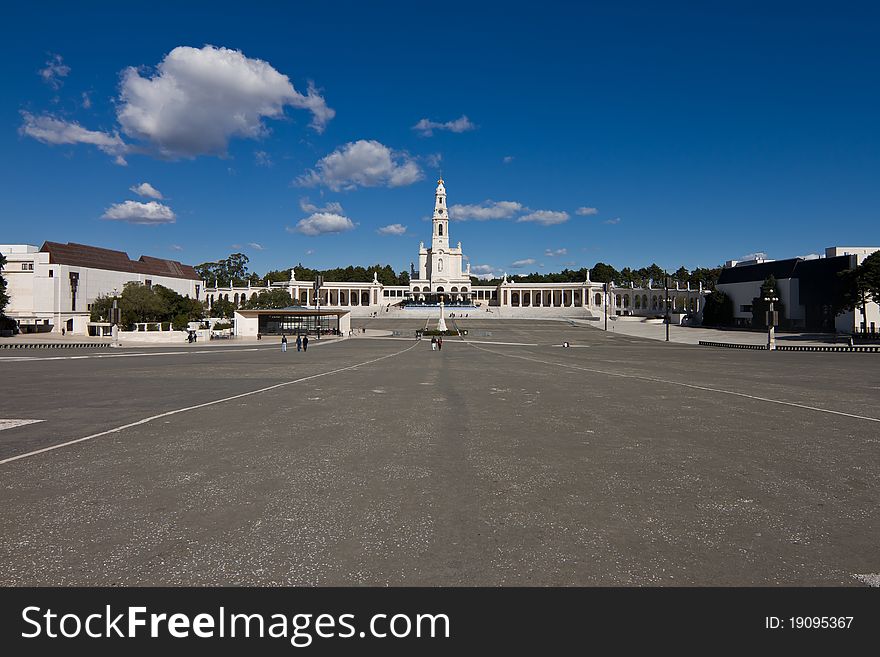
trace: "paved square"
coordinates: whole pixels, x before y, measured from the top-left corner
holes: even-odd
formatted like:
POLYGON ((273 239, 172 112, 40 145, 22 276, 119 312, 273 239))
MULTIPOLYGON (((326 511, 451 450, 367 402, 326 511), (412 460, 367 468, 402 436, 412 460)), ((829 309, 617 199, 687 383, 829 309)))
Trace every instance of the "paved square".
MULTIPOLYGON (((293 585, 865 585, 877 580, 880 488, 880 358, 870 354, 731 351, 649 341, 560 322, 462 320, 468 339, 447 338, 441 352, 432 352, 428 340, 359 337, 283 354, 273 341, 177 348, 21 352, 1 362, 7 381, 0 417, 44 420, 0 431, 0 585, 293 585)), ((417 322, 370 320, 368 327, 411 333, 417 322)))

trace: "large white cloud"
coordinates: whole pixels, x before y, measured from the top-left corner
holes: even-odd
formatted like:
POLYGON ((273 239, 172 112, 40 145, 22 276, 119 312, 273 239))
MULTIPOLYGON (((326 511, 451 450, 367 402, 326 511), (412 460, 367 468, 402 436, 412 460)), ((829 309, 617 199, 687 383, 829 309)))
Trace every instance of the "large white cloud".
POLYGON ((316 167, 294 181, 301 186, 310 186, 323 185, 335 191, 359 187, 371 187, 380 186, 397 187, 411 184, 423 178, 423 173, 417 163, 406 154, 397 152, 375 140, 360 140, 343 145, 317 162, 316 167))
POLYGON ((76 123, 62 120, 49 115, 35 116, 28 112, 22 112, 23 122, 19 129, 19 133, 33 138, 40 142, 53 145, 82 143, 96 146, 105 153, 116 156, 117 164, 126 164, 123 156, 128 150, 127 146, 117 134, 89 130, 76 123))
POLYGON ((154 75, 145 78, 134 66, 123 70, 117 118, 126 135, 149 143, 165 156, 174 158, 225 154, 230 139, 234 137, 257 138, 267 133, 262 119, 282 117, 286 105, 312 112, 311 126, 320 133, 335 113, 310 83, 306 96, 299 93, 287 77, 262 60, 249 58, 239 51, 207 45, 200 49, 182 46, 172 50, 157 67, 154 75))
POLYGON ((536 260, 532 258, 517 260, 511 263, 511 268, 520 268, 533 265, 536 263, 536 260))
POLYGON ((426 118, 422 119, 411 128, 417 131, 423 136, 432 136, 434 130, 443 130, 455 133, 459 133, 476 129, 476 125, 471 122, 467 116, 463 115, 454 121, 448 121, 443 123, 432 121, 426 118))
POLYGON ((102 216, 103 219, 121 221, 134 224, 155 225, 175 223, 177 217, 170 207, 154 201, 144 203, 131 200, 111 205, 102 216))
POLYGON ((466 205, 457 204, 450 206, 449 211, 450 219, 459 221, 472 220, 480 221, 498 219, 506 219, 523 210, 523 205, 517 202, 507 201, 494 202, 496 201, 487 200, 482 203, 466 205))
POLYGON ((546 226, 558 224, 568 221, 570 217, 568 213, 564 211, 558 211, 538 210, 517 219, 517 222, 534 222, 546 226))
POLYGON ((142 182, 144 183, 130 187, 130 190, 142 197, 147 197, 159 200, 163 199, 162 193, 147 182, 142 182))
POLYGON ((287 228, 288 232, 298 232, 310 236, 315 236, 328 233, 339 233, 355 229, 354 223, 348 218, 342 215, 330 212, 317 212, 298 222, 295 228, 287 228))

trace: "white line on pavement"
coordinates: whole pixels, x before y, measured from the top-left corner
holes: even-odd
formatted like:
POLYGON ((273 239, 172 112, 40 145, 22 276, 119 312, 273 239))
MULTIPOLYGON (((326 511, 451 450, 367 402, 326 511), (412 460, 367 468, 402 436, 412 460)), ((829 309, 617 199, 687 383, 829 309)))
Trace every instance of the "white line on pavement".
POLYGON ((104 436, 170 416, 266 392, 283 387, 354 369, 400 355, 414 348, 416 343, 406 349, 374 359, 337 369, 312 375, 223 398, 158 414, 108 430, 48 447, 0 460, 1 465, 104 436))
POLYGON ((39 419, 0 419, 0 431, 26 425, 42 422, 45 420, 39 419))
POLYGON ((487 352, 534 362, 615 377, 634 379, 657 383, 664 383, 693 389, 730 395, 771 403, 788 406, 830 414, 868 421, 880 423, 880 418, 865 416, 792 402, 751 395, 739 392, 669 380, 646 376, 619 373, 584 367, 567 363, 559 363, 513 354, 495 351, 475 346, 472 342, 466 341, 473 347, 487 352))

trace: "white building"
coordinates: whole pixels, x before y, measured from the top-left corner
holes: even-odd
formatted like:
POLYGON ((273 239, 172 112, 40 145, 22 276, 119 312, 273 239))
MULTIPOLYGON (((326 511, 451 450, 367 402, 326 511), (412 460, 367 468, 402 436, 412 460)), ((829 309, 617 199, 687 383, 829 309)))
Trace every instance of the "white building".
POLYGON ((0 245, 0 252, 8 259, 3 274, 7 281, 7 291, 11 300, 4 313, 18 322, 22 332, 66 332, 85 335, 88 330, 91 303, 99 296, 120 293, 127 282, 139 282, 149 286, 156 284, 164 286, 184 296, 196 299, 203 297, 204 286, 193 268, 175 261, 145 256, 133 262, 125 252, 72 243, 45 242, 40 249, 31 245, 0 245))
MULTIPOLYGON (((264 290, 281 288, 287 290, 296 305, 349 310, 353 316, 367 316, 378 312, 393 313, 387 316, 405 316, 434 308, 441 299, 454 311, 453 305, 463 312, 487 309, 501 317, 559 317, 598 318, 607 312, 611 315, 655 316, 664 314, 664 289, 655 287, 616 286, 612 283, 607 293, 604 284, 586 280, 561 283, 525 283, 505 278, 497 285, 475 285, 459 241, 456 247, 450 247, 448 206, 445 182, 439 179, 435 191, 431 247, 426 249, 424 242, 419 243, 418 270, 412 267, 409 286, 384 286, 376 278, 363 282, 325 282, 316 295, 312 281, 298 281, 292 268, 290 281, 264 286, 242 286, 212 287, 205 290, 209 305, 222 298, 240 308, 264 290)), ((687 317, 698 323, 702 313, 704 296, 709 292, 699 287, 676 283, 674 288, 669 290, 670 308, 674 321, 678 322, 687 317)))
POLYGON ((785 328, 821 331, 836 331, 848 333, 864 331, 876 332, 880 326, 880 310, 877 303, 868 302, 861 308, 834 316, 833 301, 837 289, 838 273, 858 266, 868 256, 877 251, 880 247, 855 247, 834 246, 826 248, 824 258, 793 258, 782 260, 766 260, 743 262, 730 261, 720 274, 717 287, 732 299, 735 324, 739 326, 751 326, 753 317, 753 300, 760 296, 762 283, 772 275, 777 281, 777 294, 783 309, 779 317, 779 325, 785 328))

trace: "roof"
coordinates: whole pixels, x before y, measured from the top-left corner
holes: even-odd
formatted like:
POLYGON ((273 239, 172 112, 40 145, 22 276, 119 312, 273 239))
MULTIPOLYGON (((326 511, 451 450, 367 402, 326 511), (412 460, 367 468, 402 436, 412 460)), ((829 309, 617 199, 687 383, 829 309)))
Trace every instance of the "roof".
POLYGON ((46 241, 39 250, 50 254, 50 263, 87 267, 98 269, 193 280, 202 280, 192 266, 185 265, 177 261, 147 256, 142 256, 136 261, 130 259, 126 252, 73 243, 64 244, 46 241))
POLYGON ((748 282, 763 282, 772 274, 778 281, 794 277, 796 268, 801 259, 796 257, 790 259, 773 261, 756 264, 724 268, 719 274, 718 285, 748 282))
POLYGON ((719 285, 748 282, 761 283, 772 274, 778 281, 788 279, 799 279, 798 302, 803 305, 812 304, 827 304, 829 299, 833 297, 839 285, 839 272, 846 270, 853 264, 854 257, 843 255, 832 257, 808 259, 798 258, 723 269, 718 280, 719 285))

